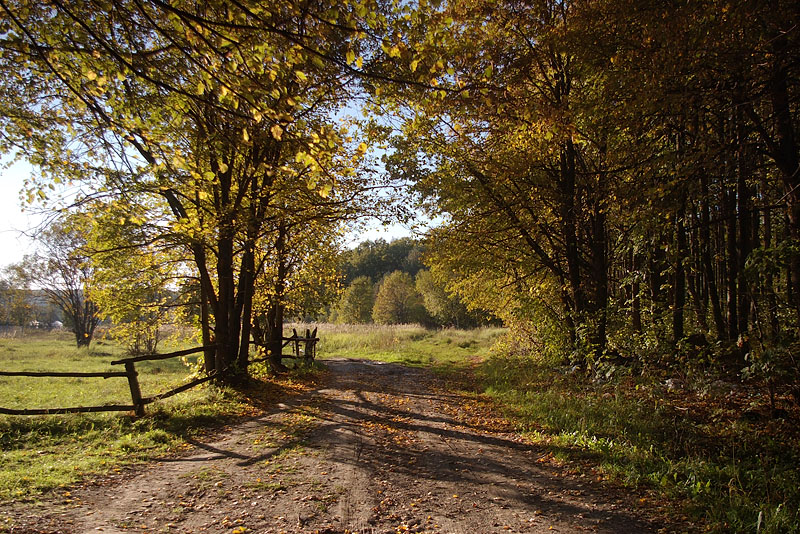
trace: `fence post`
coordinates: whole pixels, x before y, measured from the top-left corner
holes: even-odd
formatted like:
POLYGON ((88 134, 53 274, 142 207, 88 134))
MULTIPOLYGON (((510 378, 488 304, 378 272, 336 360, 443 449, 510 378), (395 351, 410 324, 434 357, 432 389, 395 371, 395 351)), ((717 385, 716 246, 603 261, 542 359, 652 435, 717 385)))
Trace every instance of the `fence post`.
POLYGON ((138 373, 137 373, 133 362, 126 362, 125 367, 129 384, 132 400, 134 407, 134 412, 137 417, 141 417, 145 415, 144 406, 142 399, 140 387, 138 380, 138 373))

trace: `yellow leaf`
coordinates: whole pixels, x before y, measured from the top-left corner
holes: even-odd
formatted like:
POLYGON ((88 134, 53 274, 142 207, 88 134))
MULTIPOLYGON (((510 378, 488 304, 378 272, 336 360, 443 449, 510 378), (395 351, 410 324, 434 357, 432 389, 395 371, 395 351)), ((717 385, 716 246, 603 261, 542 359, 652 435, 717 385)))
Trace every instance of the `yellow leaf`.
POLYGON ((352 50, 348 50, 346 54, 346 61, 348 65, 353 63, 355 60, 355 54, 352 50))
POLYGON ((97 77, 97 73, 94 73, 96 72, 89 70, 86 74, 87 78, 91 81, 95 80, 97 77))
POLYGON ((276 125, 271 126, 270 131, 271 133, 274 138, 279 141, 281 140, 283 132, 283 130, 280 125, 276 125))
POLYGON ((361 56, 359 56, 356 61, 356 65, 359 69, 363 67, 363 57, 361 56))

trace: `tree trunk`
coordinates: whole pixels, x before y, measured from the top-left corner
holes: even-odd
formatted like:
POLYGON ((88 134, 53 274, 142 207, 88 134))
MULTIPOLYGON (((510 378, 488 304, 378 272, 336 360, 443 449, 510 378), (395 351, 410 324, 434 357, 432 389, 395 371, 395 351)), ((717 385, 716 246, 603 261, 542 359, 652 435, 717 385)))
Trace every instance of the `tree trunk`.
MULTIPOLYGON (((212 336, 210 323, 209 310, 209 297, 204 285, 201 281, 200 288, 200 323, 202 340, 203 346, 210 347, 214 341, 212 336)), ((216 371, 215 349, 211 348, 207 348, 204 352, 204 367, 207 374, 210 374, 216 371)))
POLYGON ((560 156, 560 169, 559 184, 562 232, 564 237, 567 274, 576 326, 585 323, 586 301, 581 271, 575 196, 575 182, 576 178, 575 159, 575 149, 572 141, 567 141, 562 148, 560 156))
MULTIPOLYGON (((781 172, 784 187, 789 236, 795 243, 800 242, 800 156, 794 131, 793 118, 790 102, 787 65, 792 57, 785 34, 780 34, 772 41, 774 56, 773 72, 768 89, 772 105, 775 124, 776 142, 771 154, 781 172)), ((800 322, 800 255, 794 254, 790 258, 789 273, 789 301, 793 306, 800 322)))
POLYGON ((592 343, 595 347, 596 357, 601 357, 606 348, 607 338, 608 284, 608 254, 606 218, 602 207, 593 214, 591 219, 592 229, 592 237, 590 245, 592 254, 592 274, 593 296, 590 312, 594 328, 592 343))
POLYGON ((640 265, 641 261, 639 255, 632 251, 631 256, 631 260, 632 270, 634 274, 634 278, 631 284, 631 325, 634 331, 635 332, 641 334, 643 330, 641 311, 640 286, 638 274, 640 269, 640 265))
POLYGON ((287 227, 282 220, 279 226, 275 249, 277 257, 277 273, 275 281, 273 301, 268 314, 269 339, 268 344, 268 360, 272 369, 277 372, 284 372, 288 369, 282 363, 283 325, 285 283, 288 271, 286 263, 286 249, 287 227))
POLYGON ((701 172, 701 189, 700 210, 701 220, 699 233, 702 259, 706 289, 709 296, 717 337, 720 341, 727 338, 727 333, 720 303, 716 280, 716 275, 712 261, 711 248, 711 229, 709 199, 709 190, 708 177, 705 172, 701 172))
POLYGON ((692 204, 691 213, 692 230, 690 234, 690 244, 688 253, 692 260, 690 264, 691 266, 687 273, 687 285, 689 294, 692 300, 697 322, 703 332, 707 332, 709 328, 707 320, 708 312, 708 297, 707 293, 704 289, 701 248, 699 233, 699 217, 694 204, 692 204))
MULTIPOLYGON (((767 314, 770 327, 770 339, 775 341, 779 332, 779 325, 777 311, 778 307, 774 284, 772 269, 767 267, 764 278, 764 293, 766 294, 767 314)), ((764 233, 763 244, 765 249, 772 248, 772 219, 770 209, 764 210, 764 233)))
POLYGON ((237 373, 234 367, 236 355, 239 347, 238 340, 238 329, 236 324, 239 318, 235 316, 235 298, 233 239, 227 236, 223 236, 218 239, 218 258, 217 263, 218 289, 218 305, 215 320, 216 342, 218 346, 216 354, 216 366, 219 371, 223 372, 224 376, 229 378, 237 373))
POLYGON ((247 246, 242 258, 242 264, 240 272, 238 295, 237 299, 242 303, 237 305, 237 310, 240 310, 241 322, 240 320, 241 328, 239 350, 237 360, 237 367, 246 373, 248 368, 249 360, 252 314, 252 302, 254 293, 255 281, 255 255, 254 246, 251 241, 247 246))
POLYGON ((745 277, 745 267, 747 259, 753 249, 752 240, 752 189, 747 185, 747 180, 750 176, 751 162, 747 149, 746 138, 741 117, 737 117, 737 139, 738 143, 737 186, 736 190, 738 223, 739 221, 737 280, 738 289, 737 310, 738 323, 737 329, 740 334, 748 331, 748 322, 750 314, 750 295, 745 277))
POLYGON ((738 325, 738 309, 737 284, 739 277, 738 245, 735 206, 736 200, 735 190, 723 191, 723 212, 725 217, 726 233, 726 248, 727 252, 726 265, 726 308, 728 333, 728 339, 736 340, 739 334, 738 325))
POLYGON ((673 339, 675 343, 685 337, 684 326, 684 312, 686 297, 686 280, 684 262, 687 255, 687 245, 685 225, 684 221, 686 200, 684 195, 679 202, 679 208, 675 218, 676 246, 676 252, 677 256, 675 265, 673 289, 673 298, 672 321, 673 339))

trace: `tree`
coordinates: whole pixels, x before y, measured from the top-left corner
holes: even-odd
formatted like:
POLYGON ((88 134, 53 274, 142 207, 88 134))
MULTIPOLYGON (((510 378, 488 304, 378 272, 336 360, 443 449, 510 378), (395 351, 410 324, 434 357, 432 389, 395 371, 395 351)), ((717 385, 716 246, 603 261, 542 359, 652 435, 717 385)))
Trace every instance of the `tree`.
MULTIPOLYGON (((28 102, 12 102, 17 108, 3 128, 27 157, 41 168, 44 178, 52 182, 89 179, 97 197, 125 199, 148 207, 150 225, 137 218, 130 222, 147 228, 139 245, 157 241, 180 250, 199 285, 200 320, 207 370, 224 377, 247 373, 255 288, 268 243, 275 244, 272 261, 280 263, 280 221, 301 215, 311 203, 341 216, 364 188, 361 177, 354 172, 367 147, 353 144, 332 116, 344 104, 354 69, 348 65, 361 62, 362 17, 369 16, 373 26, 382 24, 373 11, 335 3, 320 3, 297 9, 292 3, 176 6, 157 3, 113 2, 109 4, 90 1, 46 6, 24 1, 3 3, 3 69, 18 74, 3 80, 3 91, 32 95, 28 102)), ((31 190, 45 196, 47 182, 31 190)))
POLYGON ((375 303, 375 289, 373 284, 369 277, 365 276, 360 276, 352 281, 340 298, 337 308, 336 320, 340 323, 350 324, 367 323, 372 322, 372 314, 375 303))
POLYGON ((39 236, 38 242, 42 252, 27 256, 14 268, 28 284, 41 289, 50 301, 61 310, 68 326, 74 334, 78 347, 88 347, 92 341, 95 330, 100 320, 98 306, 89 298, 89 287, 94 271, 93 266, 86 250, 86 237, 83 230, 86 220, 79 216, 70 216, 55 222, 39 236))
POLYGON ((423 244, 412 238, 404 237, 387 242, 383 239, 363 241, 353 248, 343 252, 340 259, 344 276, 345 283, 349 284, 358 277, 367 276, 375 283, 379 282, 384 276, 396 270, 407 272, 413 277, 423 267, 421 259, 423 244))
POLYGON ((27 283, 20 275, 22 274, 21 269, 12 266, 5 269, 3 278, 0 281, 0 323, 7 325, 12 325, 25 326, 36 319, 36 311, 31 300, 31 292, 29 288, 25 287, 27 283))
POLYGON ((156 243, 147 243, 145 226, 130 221, 143 219, 144 209, 123 201, 112 202, 95 202, 87 207, 93 214, 89 223, 86 249, 94 267, 89 293, 90 298, 99 306, 101 318, 111 320, 110 334, 127 347, 129 353, 135 355, 156 353, 161 339, 160 329, 180 300, 180 295, 176 293, 177 283, 180 279, 180 257, 172 250, 156 243))
MULTIPOLYGON (((616 206, 610 201, 619 194, 614 176, 627 164, 627 153, 615 150, 627 136, 596 113, 595 89, 603 80, 580 61, 580 46, 563 37, 569 34, 577 8, 570 2, 556 4, 539 2, 524 6, 500 2, 489 12, 476 2, 450 2, 442 16, 451 20, 451 36, 443 36, 438 49, 409 62, 407 68, 423 77, 435 77, 436 89, 384 89, 384 96, 407 110, 403 130, 394 140, 395 153, 388 158, 389 168, 413 182, 434 217, 441 217, 447 222, 432 233, 432 261, 468 280, 457 291, 472 305, 491 305, 491 310, 501 316, 539 313, 539 320, 554 321, 563 331, 567 351, 593 358, 601 357, 607 344, 607 316, 611 233, 608 220, 616 206)), ((423 27, 412 27, 407 30, 421 47, 432 33, 423 27)))
POLYGON ((459 328, 476 327, 480 322, 476 313, 471 313, 458 297, 447 292, 444 285, 440 284, 435 275, 429 270, 422 270, 417 273, 415 281, 416 290, 422 296, 424 305, 427 312, 439 325, 452 326, 459 328))
POLYGON ((374 322, 381 324, 425 323, 427 318, 421 297, 415 288, 413 279, 410 274, 400 271, 394 271, 386 276, 380 283, 375 299, 372 315, 374 322))

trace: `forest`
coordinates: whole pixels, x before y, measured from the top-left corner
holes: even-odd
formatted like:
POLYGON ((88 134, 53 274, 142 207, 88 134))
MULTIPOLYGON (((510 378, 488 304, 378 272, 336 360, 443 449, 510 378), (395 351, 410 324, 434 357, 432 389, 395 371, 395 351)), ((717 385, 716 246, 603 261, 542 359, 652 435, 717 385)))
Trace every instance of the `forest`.
POLYGON ((280 358, 285 323, 295 319, 351 323, 416 323, 429 327, 503 326, 507 332, 492 350, 523 367, 543 366, 589 384, 638 375, 701 384, 745 384, 760 392, 742 416, 782 427, 796 459, 800 376, 800 5, 786 0, 532 0, 438 0, 250 1, 0 0, 0 153, 35 166, 22 194, 31 206, 49 211, 52 223, 39 233, 43 253, 7 272, 2 287, 52 288, 57 297, 71 283, 78 345, 101 318, 118 325, 118 337, 141 350, 143 335, 168 320, 191 326, 203 347, 202 370, 233 386, 247 378, 253 344, 261 346, 273 372, 287 371, 280 358), (370 220, 411 225, 421 218, 432 221, 413 238, 345 246, 351 231, 370 220))

